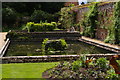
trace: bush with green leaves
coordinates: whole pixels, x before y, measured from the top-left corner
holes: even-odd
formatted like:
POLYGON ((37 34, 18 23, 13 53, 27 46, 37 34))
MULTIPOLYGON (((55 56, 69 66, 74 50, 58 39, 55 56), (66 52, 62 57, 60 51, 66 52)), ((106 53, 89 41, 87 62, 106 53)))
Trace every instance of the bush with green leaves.
POLYGON ((79 60, 74 61, 72 64, 72 70, 77 70, 81 67, 85 68, 86 66, 87 68, 86 62, 85 64, 86 60, 86 56, 81 56, 79 60))
POLYGON ((97 67, 104 69, 102 70, 107 70, 109 68, 109 64, 106 58, 99 58, 98 60, 97 58, 96 66, 99 66, 97 67))
MULTIPOLYGON (((52 40, 44 39, 44 41, 42 43, 42 50, 43 54, 49 54, 49 53, 53 51, 53 52, 56 51, 63 51, 67 48, 67 44, 65 40, 64 39, 52 40)), ((55 54, 54 52, 53 54, 55 54)), ((51 54, 52 54, 53 53, 51 53, 51 54)))
POLYGON ((16 11, 11 8, 3 8, 2 11, 2 20, 3 24, 9 25, 13 25, 16 21, 17 17, 17 15, 16 11))
POLYGON ((108 29, 108 35, 105 40, 105 42, 113 44, 120 44, 120 0, 118 3, 117 1, 114 7, 116 7, 114 9, 114 13, 113 18, 114 16, 112 28, 108 29))
POLYGON ((33 22, 28 22, 24 28, 23 29, 24 31, 26 28, 28 32, 34 32, 47 31, 53 31, 56 27, 57 29, 57 25, 59 25, 55 22, 48 23, 46 22, 35 23, 33 22))
POLYGON ((75 24, 76 16, 76 12, 75 12, 72 10, 73 6, 68 6, 70 7, 65 7, 61 8, 60 15, 61 15, 59 19, 59 21, 61 24, 61 28, 66 29, 68 29, 74 26, 75 24))
POLYGON ((82 24, 84 28, 83 35, 88 37, 95 38, 95 35, 97 23, 98 19, 97 21, 98 13, 98 3, 96 3, 93 5, 92 6, 87 16, 84 20, 82 24))
POLYGON ((46 21, 47 19, 48 22, 55 21, 54 19, 56 15, 54 13, 53 15, 44 11, 40 10, 35 10, 31 16, 30 18, 32 22, 36 22, 37 23, 41 20, 42 21, 46 21))
POLYGON ((87 58, 84 56, 83 55, 80 59, 73 61, 62 62, 57 66, 51 70, 50 69, 49 77, 52 78, 59 78, 57 79, 61 78, 65 79, 70 78, 79 80, 80 79, 88 80, 91 79, 96 80, 96 79, 100 80, 98 79, 108 80, 112 80, 116 79, 114 80, 119 80, 120 77, 117 73, 116 75, 114 69, 110 66, 108 60, 105 58, 101 58, 95 59, 90 62, 86 63, 87 58))

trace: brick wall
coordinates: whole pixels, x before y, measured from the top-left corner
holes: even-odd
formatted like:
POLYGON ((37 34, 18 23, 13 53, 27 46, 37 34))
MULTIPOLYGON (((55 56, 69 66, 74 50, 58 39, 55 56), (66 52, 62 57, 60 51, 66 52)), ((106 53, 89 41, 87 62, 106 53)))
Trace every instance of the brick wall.
MULTIPOLYGON (((96 30, 96 38, 102 40, 104 40, 106 37, 108 32, 107 28, 113 24, 112 17, 113 17, 114 3, 110 2, 108 3, 103 3, 99 4, 98 11, 101 13, 98 15, 98 19, 99 25, 97 26, 98 28, 96 30)), ((76 19, 76 23, 77 23, 82 21, 89 10, 88 6, 90 5, 86 6, 86 5, 82 7, 78 7, 77 5, 78 8, 76 12, 77 12, 76 19)), ((83 29, 82 25, 78 27, 80 27, 80 32, 84 30, 83 29)))
POLYGON ((96 31, 96 38, 100 40, 103 40, 107 37, 108 31, 107 29, 97 28, 96 31))
POLYGON ((75 6, 79 5, 78 2, 67 2, 63 5, 68 6, 71 4, 74 4, 75 6))

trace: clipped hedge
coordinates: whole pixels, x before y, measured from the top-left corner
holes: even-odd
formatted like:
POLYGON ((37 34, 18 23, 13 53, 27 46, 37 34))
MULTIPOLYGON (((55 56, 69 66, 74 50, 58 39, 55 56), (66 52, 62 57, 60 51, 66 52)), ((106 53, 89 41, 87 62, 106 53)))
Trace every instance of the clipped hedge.
POLYGON ((52 31, 57 27, 57 23, 55 22, 47 23, 46 21, 45 23, 41 22, 40 23, 28 22, 24 28, 23 29, 23 30, 27 29, 28 32, 34 32, 47 31, 52 31))
POLYGON ((67 48, 67 44, 65 40, 63 39, 54 40, 50 40, 47 38, 43 40, 45 41, 42 42, 42 50, 43 54, 56 54, 56 52, 60 54, 62 53, 60 52, 62 52, 67 48))

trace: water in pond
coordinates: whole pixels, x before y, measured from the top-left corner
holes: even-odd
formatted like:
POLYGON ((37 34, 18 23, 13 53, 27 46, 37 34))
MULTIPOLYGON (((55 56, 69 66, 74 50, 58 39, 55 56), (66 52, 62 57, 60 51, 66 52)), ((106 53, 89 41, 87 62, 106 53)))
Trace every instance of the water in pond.
MULTIPOLYGON (((42 55, 41 47, 41 43, 43 42, 11 42, 11 43, 7 51, 5 56, 31 56, 42 55)), ((63 52, 66 52, 62 54, 69 54, 67 55, 71 54, 69 55, 73 54, 77 54, 84 53, 89 54, 89 53, 93 54, 91 53, 96 54, 98 54, 103 53, 101 54, 106 53, 111 53, 111 52, 97 47, 93 46, 90 45, 79 41, 67 41, 68 45, 68 49, 63 52)))

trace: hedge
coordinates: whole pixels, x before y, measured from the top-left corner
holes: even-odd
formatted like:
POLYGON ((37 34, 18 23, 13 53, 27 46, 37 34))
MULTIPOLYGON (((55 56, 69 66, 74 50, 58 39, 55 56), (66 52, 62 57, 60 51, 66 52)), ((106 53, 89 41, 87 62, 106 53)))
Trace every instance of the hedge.
POLYGON ((23 29, 23 30, 27 29, 28 32, 34 32, 47 31, 52 31, 57 27, 57 23, 55 22, 48 23, 46 22, 42 23, 44 22, 36 23, 32 22, 28 22, 24 28, 23 29))

